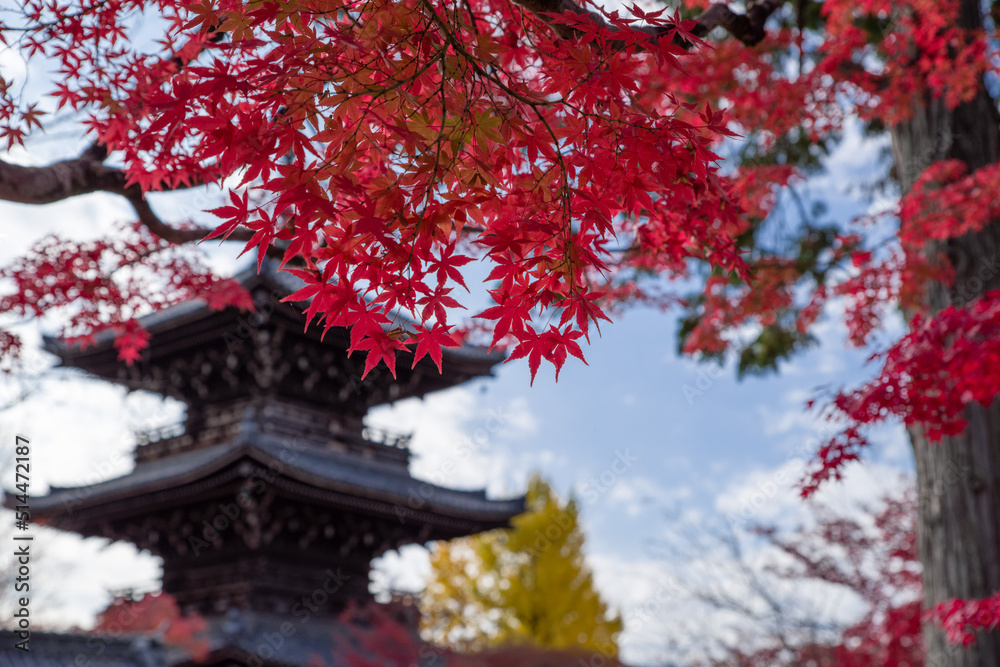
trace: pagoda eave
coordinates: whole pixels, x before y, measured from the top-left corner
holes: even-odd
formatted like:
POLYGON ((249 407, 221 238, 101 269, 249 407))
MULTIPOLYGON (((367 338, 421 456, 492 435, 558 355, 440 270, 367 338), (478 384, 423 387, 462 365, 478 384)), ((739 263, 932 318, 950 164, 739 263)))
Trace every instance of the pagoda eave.
MULTIPOLYGON (((353 460, 313 448, 290 449, 273 446, 227 445, 193 451, 187 454, 140 465, 132 474, 90 486, 53 489, 49 495, 32 499, 32 519, 40 523, 85 534, 126 539, 122 536, 103 535, 109 523, 183 504, 232 495, 232 489, 248 483, 262 485, 284 497, 331 508, 391 519, 403 523, 430 527, 434 540, 507 526, 511 518, 523 511, 523 498, 490 501, 482 491, 456 491, 399 474, 390 466, 353 460)), ((8 493, 3 503, 12 509, 16 500, 8 493)))

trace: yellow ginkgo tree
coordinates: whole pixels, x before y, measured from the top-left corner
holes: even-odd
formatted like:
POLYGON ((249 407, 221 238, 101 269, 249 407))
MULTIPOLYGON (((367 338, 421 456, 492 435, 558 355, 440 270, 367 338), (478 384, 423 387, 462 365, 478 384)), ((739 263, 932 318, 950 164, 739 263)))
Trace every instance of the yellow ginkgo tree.
POLYGON ((513 519, 511 530, 497 530, 475 536, 434 544, 431 559, 433 576, 422 597, 422 630, 427 641, 465 651, 477 651, 501 645, 528 644, 546 648, 600 653, 609 657, 618 655, 617 635, 623 627, 619 615, 612 613, 595 588, 592 574, 585 563, 583 549, 585 539, 579 524, 579 511, 573 498, 562 504, 546 481, 536 474, 529 483, 526 512, 513 519))

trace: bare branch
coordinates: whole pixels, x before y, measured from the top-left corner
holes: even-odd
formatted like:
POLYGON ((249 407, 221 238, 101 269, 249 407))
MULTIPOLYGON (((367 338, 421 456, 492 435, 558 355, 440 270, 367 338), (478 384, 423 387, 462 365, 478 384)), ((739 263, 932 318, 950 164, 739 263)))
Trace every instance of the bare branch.
MULTIPOLYGON (((203 227, 197 227, 186 229, 180 229, 164 223, 155 213, 149 205, 139 188, 134 186, 127 193, 122 193, 128 200, 137 214, 140 221, 155 235, 171 243, 182 244, 201 240, 211 233, 211 229, 203 227)), ((239 229, 232 232, 227 240, 248 242, 252 236, 251 230, 239 229)))
POLYGON ((750 4, 747 13, 743 15, 735 13, 724 4, 713 4, 696 19, 698 23, 693 33, 700 37, 706 35, 712 30, 718 27, 725 29, 730 35, 745 45, 752 46, 762 41, 765 35, 764 24, 769 17, 782 4, 784 0, 764 0, 750 4))

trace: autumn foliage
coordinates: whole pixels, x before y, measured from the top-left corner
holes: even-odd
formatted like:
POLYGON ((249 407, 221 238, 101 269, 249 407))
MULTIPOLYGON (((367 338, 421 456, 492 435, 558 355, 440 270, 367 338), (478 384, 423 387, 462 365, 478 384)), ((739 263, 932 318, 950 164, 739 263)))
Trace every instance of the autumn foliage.
POLYGON ((916 549, 916 500, 914 488, 908 486, 902 492, 887 494, 873 507, 848 515, 841 509, 810 503, 810 524, 793 530, 753 525, 731 539, 755 541, 758 549, 779 554, 769 557, 763 566, 740 560, 733 571, 751 579, 731 584, 734 590, 752 592, 733 606, 713 598, 707 600, 713 608, 737 612, 745 624, 737 642, 726 642, 720 647, 702 647, 716 656, 697 663, 743 667, 797 667, 808 664, 817 667, 922 667, 925 663, 921 629, 922 607, 921 568, 916 549), (804 615, 794 602, 782 598, 780 590, 812 589, 817 598, 849 600, 851 609, 856 611, 854 620, 846 625, 813 615, 804 615), (754 604, 761 594, 767 604, 754 604))
MULTIPOLYGON (((991 402, 1000 387, 997 291, 973 291, 967 303, 931 308, 925 287, 932 282, 948 286, 955 268, 937 244, 995 225, 1000 184, 996 164, 978 168, 955 161, 897 165, 897 175, 920 172, 897 205, 851 224, 822 223, 806 214, 778 243, 767 243, 779 192, 819 166, 819 157, 856 121, 874 132, 906 123, 928 103, 952 110, 975 99, 997 70, 995 22, 964 24, 961 0, 841 0, 749 3, 744 14, 696 0, 683 9, 699 16, 629 7, 630 18, 586 2, 534 0, 27 0, 5 17, 0 37, 33 67, 56 73, 47 86, 26 88, 0 70, 0 141, 18 151, 58 116, 74 118, 87 149, 77 158, 34 170, 0 161, 0 198, 35 205, 99 190, 125 196, 140 223, 103 241, 43 240, 3 272, 3 310, 32 317, 60 312, 66 336, 85 344, 101 334, 115 336, 122 360, 135 362, 147 338, 135 318, 198 294, 216 306, 250 307, 245 295, 176 249, 177 242, 229 239, 259 259, 274 254, 304 285, 293 297, 317 326, 350 328, 350 351, 366 354, 366 370, 429 356, 440 365, 441 349, 469 341, 505 347, 535 375, 544 359, 558 372, 621 303, 640 302, 683 308, 680 347, 687 353, 720 359, 736 351, 741 373, 765 371, 807 344, 831 299, 843 304, 850 343, 866 344, 894 309, 902 307, 912 330, 880 352, 878 376, 861 387, 834 392, 824 404, 841 430, 824 445, 803 491, 810 492, 863 452, 868 427, 894 418, 934 439, 964 430, 966 407, 991 402), (210 226, 160 220, 150 206, 157 192, 208 185, 224 189, 210 226), (484 262, 489 306, 459 317, 471 263, 484 262), (750 333, 749 343, 734 350, 736 331, 750 333), (892 226, 889 244, 871 230, 892 226), (704 43, 709 28, 731 35, 704 43), (720 161, 739 147, 734 165, 720 161)), ((9 363, 22 344, 12 331, 0 332, 0 362, 9 363)), ((955 604, 952 617, 975 620, 994 607, 987 600, 974 609, 955 604)))
MULTIPOLYGON (((926 242, 980 229, 991 219, 997 179, 993 167, 968 174, 955 162, 933 165, 899 207, 901 249, 888 256, 867 249, 861 235, 805 224, 794 253, 778 253, 752 240, 775 204, 776 189, 802 176, 794 162, 771 163, 792 142, 824 142, 853 114, 870 122, 899 123, 922 95, 940 96, 951 106, 967 101, 990 68, 986 33, 955 26, 956 3, 825 2, 817 15, 776 20, 756 47, 730 39, 705 48, 680 16, 631 8, 638 21, 593 6, 584 13, 534 13, 504 0, 453 4, 429 0, 299 0, 291 2, 88 0, 69 4, 30 0, 3 37, 29 59, 52 63, 60 74, 45 98, 27 101, 8 84, 0 88, 0 133, 10 148, 20 145, 56 110, 77 112, 91 140, 120 164, 125 186, 145 193, 220 182, 228 192, 214 228, 180 230, 184 239, 240 238, 246 251, 275 253, 306 285, 291 298, 305 302, 310 322, 351 329, 350 349, 367 355, 366 370, 384 362, 394 372, 397 354, 412 348, 414 362, 477 333, 528 362, 533 375, 545 359, 558 370, 570 356, 583 360, 582 343, 620 300, 683 304, 688 309, 683 346, 687 352, 722 356, 731 345, 727 332, 748 324, 761 329, 741 358, 741 371, 765 368, 810 340, 809 332, 829 298, 846 297, 853 341, 862 343, 888 306, 903 301, 916 309, 922 281, 933 275, 920 248, 926 242), (492 307, 456 321, 467 264, 486 261, 492 307), (645 286, 643 276, 684 277, 701 264, 711 272, 699 297, 682 299, 645 286), (720 172, 717 151, 738 130, 753 154, 733 173, 720 172), (821 40, 795 76, 789 76, 787 51, 800 47, 805 27, 821 40), (156 17, 156 39, 131 34, 138 17, 156 17), (879 61, 878 72, 854 65, 862 54, 879 61), (415 314, 417 325, 399 323, 398 311, 415 314), (748 85, 746 71, 767 86, 748 85), (848 266, 859 275, 835 279, 848 266)), ((103 329, 116 334, 123 359, 134 360, 145 338, 129 319, 167 303, 149 282, 123 293, 115 265, 135 251, 175 287, 170 303, 199 287, 216 303, 245 305, 238 294, 183 263, 149 259, 167 251, 133 239, 125 252, 52 240, 10 270, 34 284, 7 296, 12 309, 34 315, 82 302, 83 312, 69 315, 66 332, 85 341, 103 329), (54 279, 42 258, 55 252, 63 269, 54 279)), ((994 395, 994 354, 988 354, 979 379, 939 405, 917 408, 909 378, 928 372, 917 341, 939 344, 933 330, 951 330, 946 350, 976 349, 995 297, 986 294, 971 317, 942 314, 889 351, 884 376, 855 396, 849 418, 888 412, 939 433, 961 428, 961 405, 994 395), (877 396, 887 377, 895 385, 891 399, 877 396)), ((16 352, 19 341, 6 333, 5 351, 16 352)))
MULTIPOLYGON (((435 664, 454 667, 577 667, 581 659, 587 660, 590 655, 583 651, 561 652, 531 646, 509 647, 468 655, 428 644, 420 638, 416 628, 396 604, 369 604, 364 605, 352 604, 334 619, 330 619, 329 633, 333 641, 330 650, 314 650, 307 663, 312 667, 345 664, 349 667, 382 667, 389 665, 435 664)), ((187 656, 184 664, 210 664, 213 658, 204 620, 198 615, 181 616, 175 599, 167 593, 159 592, 145 595, 137 599, 118 598, 99 614, 92 633, 99 636, 148 635, 156 637, 178 660, 181 655, 187 656)), ((600 664, 609 667, 618 667, 618 661, 601 656, 600 664)))
MULTIPOLYGON (((21 316, 40 317, 50 311, 66 312, 64 331, 68 343, 86 346, 94 343, 99 332, 112 332, 121 359, 129 363, 135 361, 150 337, 137 321, 136 315, 162 309, 196 297, 204 298, 211 308, 234 306, 247 310, 254 307, 249 295, 236 281, 219 278, 206 268, 197 256, 154 236, 143 225, 129 225, 113 237, 81 243, 50 237, 40 240, 26 256, 0 269, 0 278, 10 283, 14 289, 0 297, 0 311, 21 316)), ((20 338, 5 331, 0 338, 0 363, 8 362, 21 345, 20 338)))
MULTIPOLYGON (((329 327, 351 327, 351 349, 368 353, 369 369, 381 360, 394 370, 395 354, 408 340, 417 344, 417 358, 454 344, 454 289, 466 287, 460 268, 478 257, 490 262, 495 306, 477 315, 492 323, 492 343, 512 342, 514 358, 525 356, 534 372, 543 357, 559 368, 569 355, 583 358, 578 342, 606 315, 596 301, 607 293, 606 263, 623 239, 648 263, 679 269, 690 256, 730 269, 742 266, 733 240, 739 217, 713 167, 712 138, 729 133, 711 106, 690 106, 662 91, 644 91, 640 81, 678 69, 683 50, 668 39, 683 27, 655 14, 646 18, 668 27, 667 38, 649 50, 648 37, 619 19, 577 41, 558 39, 541 20, 497 0, 451 6, 426 0, 262 3, 84 1, 80 7, 33 0, 26 4, 19 46, 25 54, 57 61, 60 79, 52 92, 57 108, 81 111, 92 139, 121 157, 127 179, 145 192, 221 181, 231 188, 227 205, 213 209, 220 223, 206 238, 227 238, 239 230, 250 234, 245 250, 277 250, 307 284, 293 299, 312 299, 308 312, 329 327), (154 45, 130 40, 125 28, 135 12, 156 12, 163 33, 154 45), (399 309, 418 314, 420 327, 394 331, 394 313, 399 309), (95 44, 102 53, 100 68, 92 65, 95 44)), ((19 107, 8 92, 3 132, 9 147, 19 144, 38 119, 36 107, 19 107)))
POLYGON ((140 598, 118 598, 98 615, 92 633, 99 635, 107 635, 118 637, 124 634, 154 634, 166 645, 182 651, 196 661, 204 660, 209 655, 210 643, 203 633, 206 628, 205 621, 198 615, 182 616, 175 599, 166 592, 146 593, 140 598))
MULTIPOLYGON (((585 665, 591 660, 592 655, 579 651, 559 651, 532 646, 503 647, 472 654, 464 654, 448 648, 427 644, 419 638, 415 628, 409 626, 384 605, 370 605, 344 613, 338 622, 350 625, 356 646, 345 655, 347 667, 382 667, 386 665, 407 665, 426 664, 447 667, 579 667, 582 660, 585 665)), ((620 667, 621 663, 612 657, 594 656, 599 658, 592 663, 608 667, 620 667)), ((322 660, 318 655, 315 665, 340 664, 340 657, 335 655, 322 660)))
POLYGON ((617 636, 623 626, 620 616, 613 614, 597 591, 591 572, 584 561, 582 531, 575 501, 561 502, 547 482, 536 474, 529 483, 526 512, 512 520, 512 528, 434 544, 431 555, 432 577, 421 598, 422 632, 430 642, 459 650, 480 652, 490 648, 523 646, 596 654, 606 659, 618 655, 617 636))

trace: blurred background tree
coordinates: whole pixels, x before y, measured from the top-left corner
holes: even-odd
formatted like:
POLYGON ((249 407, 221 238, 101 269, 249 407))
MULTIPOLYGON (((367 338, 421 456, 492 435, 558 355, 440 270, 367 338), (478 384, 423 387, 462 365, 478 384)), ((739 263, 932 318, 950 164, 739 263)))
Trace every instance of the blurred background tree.
POLYGON ((802 523, 796 527, 727 522, 721 527, 705 520, 681 526, 659 545, 665 562, 683 563, 672 577, 678 588, 676 602, 693 618, 711 618, 713 627, 688 630, 689 640, 672 653, 670 667, 913 667, 935 664, 926 660, 921 633, 922 600, 921 567, 916 548, 917 497, 913 483, 889 491, 879 500, 854 508, 810 501, 802 523))
POLYGON ((599 596, 583 553, 585 538, 579 523, 579 509, 574 499, 561 503, 546 480, 535 474, 529 484, 526 512, 513 520, 513 528, 435 544, 431 556, 433 575, 422 597, 422 632, 429 642, 463 651, 479 651, 496 646, 526 644, 546 648, 588 651, 610 657, 618 655, 617 635, 622 629, 622 621, 599 596))

